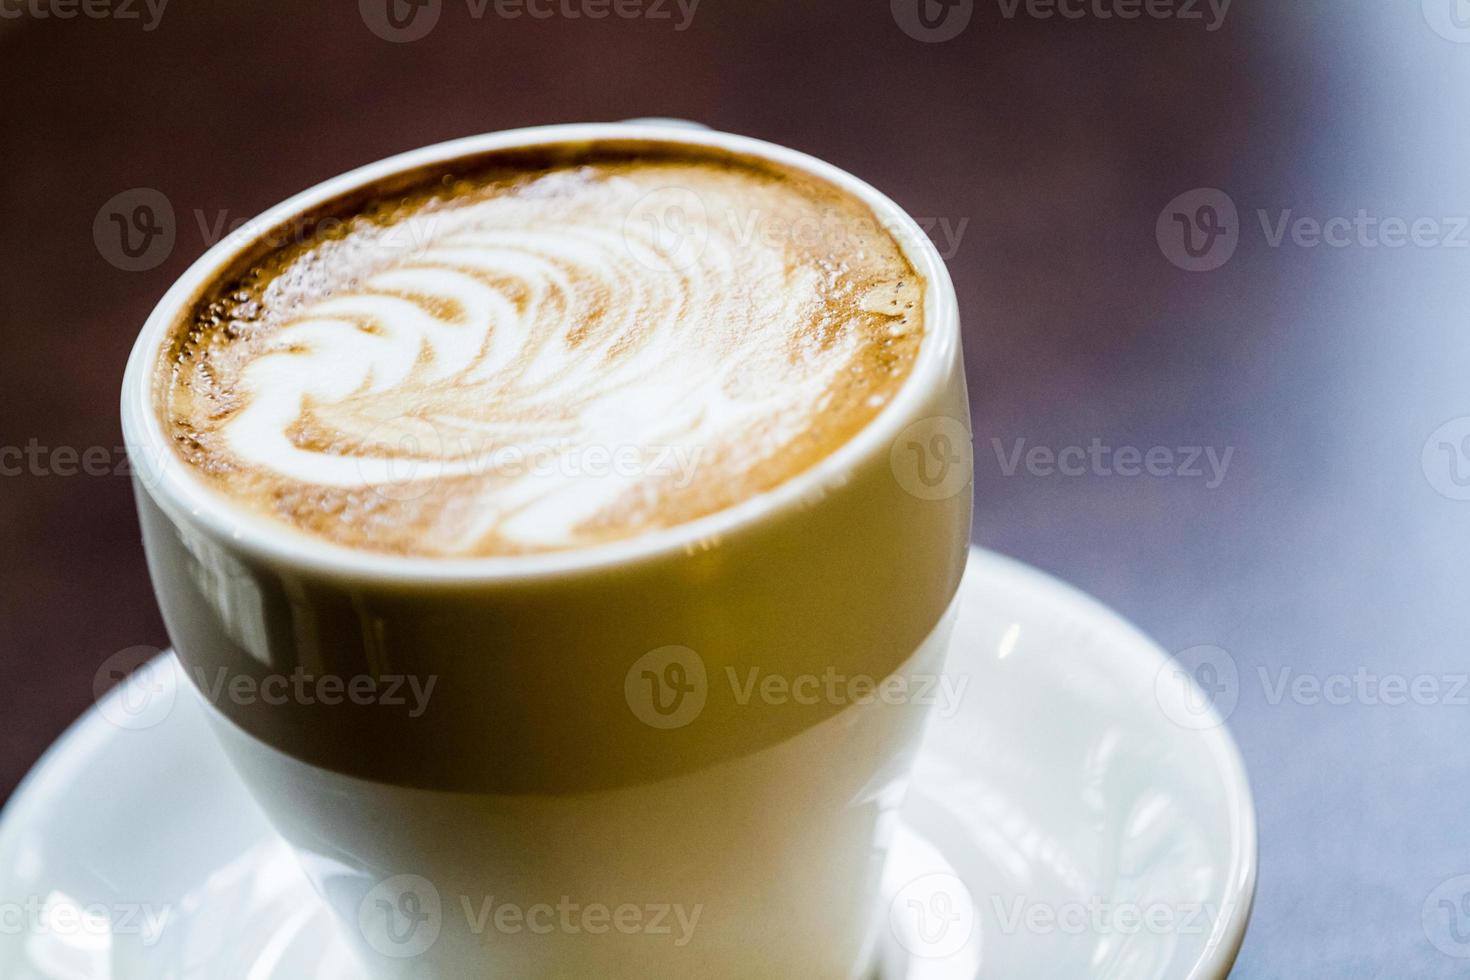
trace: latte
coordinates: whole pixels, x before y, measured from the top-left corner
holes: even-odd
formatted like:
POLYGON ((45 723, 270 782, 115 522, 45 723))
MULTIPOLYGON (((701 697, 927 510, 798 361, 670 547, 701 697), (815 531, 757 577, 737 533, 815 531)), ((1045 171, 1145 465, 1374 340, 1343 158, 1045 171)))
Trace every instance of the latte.
POLYGON ((922 343, 924 283, 896 239, 860 200, 810 175, 705 148, 595 143, 492 155, 455 170, 408 175, 313 215, 300 236, 267 235, 198 299, 162 351, 155 391, 160 418, 177 451, 201 478, 238 503, 312 536, 353 548, 420 556, 512 555, 585 547, 681 524, 756 496, 803 472, 847 442, 892 399, 909 374, 922 343))

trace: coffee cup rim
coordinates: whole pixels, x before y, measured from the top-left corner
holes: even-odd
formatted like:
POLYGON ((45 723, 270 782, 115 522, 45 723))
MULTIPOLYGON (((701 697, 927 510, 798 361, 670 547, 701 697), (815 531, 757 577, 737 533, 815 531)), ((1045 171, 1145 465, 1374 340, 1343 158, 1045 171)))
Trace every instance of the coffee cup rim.
POLYGON ((910 262, 925 277, 924 334, 917 359, 893 398, 851 438, 812 466, 768 490, 694 520, 607 543, 528 555, 465 557, 406 556, 355 548, 319 539, 258 514, 209 485, 172 449, 155 407, 154 384, 159 351, 185 309, 208 283, 260 237, 231 236, 211 247, 173 283, 149 315, 129 355, 121 391, 122 428, 136 483, 173 521, 198 527, 234 550, 279 566, 362 581, 421 582, 489 582, 576 574, 702 550, 725 537, 795 508, 875 454, 884 455, 930 392, 944 383, 960 348, 958 307, 949 273, 935 246, 910 215, 873 186, 833 165, 802 152, 754 138, 665 121, 542 125, 463 137, 387 157, 319 183, 271 207, 245 227, 270 230, 342 196, 393 175, 495 151, 559 144, 633 141, 713 148, 762 159, 822 178, 863 201, 898 242, 910 262))

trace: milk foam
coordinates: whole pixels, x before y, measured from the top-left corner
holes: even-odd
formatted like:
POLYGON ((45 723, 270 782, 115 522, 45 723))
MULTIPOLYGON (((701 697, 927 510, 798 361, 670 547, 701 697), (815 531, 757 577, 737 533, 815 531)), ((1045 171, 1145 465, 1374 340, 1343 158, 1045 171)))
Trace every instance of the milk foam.
POLYGON ((232 315, 229 333, 201 328, 174 351, 168 407, 187 457, 237 495, 298 526, 355 546, 430 554, 514 553, 572 548, 690 519, 760 491, 805 468, 876 413, 906 375, 921 332, 917 278, 892 239, 850 198, 752 171, 694 163, 583 165, 458 188, 449 200, 426 198, 389 226, 369 225, 284 260, 247 306, 251 320, 232 315), (334 256, 345 248, 355 257, 335 269, 334 256))

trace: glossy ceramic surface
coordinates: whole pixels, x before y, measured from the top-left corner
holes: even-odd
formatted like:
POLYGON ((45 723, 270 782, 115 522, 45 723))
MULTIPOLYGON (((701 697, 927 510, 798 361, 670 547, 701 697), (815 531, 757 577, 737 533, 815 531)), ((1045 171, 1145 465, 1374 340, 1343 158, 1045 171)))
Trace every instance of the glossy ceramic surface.
MULTIPOLYGON (((1247 780, 1233 743, 1194 681, 1139 632, 1077 591, 1014 561, 976 550, 965 582, 947 687, 935 692, 936 712, 894 840, 881 928, 882 980, 959 980, 963 978, 1213 978, 1227 975, 1243 936, 1255 885, 1256 825, 1247 780)), ((355 968, 307 881, 223 760, 195 696, 169 659, 158 668, 161 710, 148 726, 121 727, 106 699, 75 725, 34 770, 0 821, 0 976, 14 980, 297 980, 351 980, 355 968)))

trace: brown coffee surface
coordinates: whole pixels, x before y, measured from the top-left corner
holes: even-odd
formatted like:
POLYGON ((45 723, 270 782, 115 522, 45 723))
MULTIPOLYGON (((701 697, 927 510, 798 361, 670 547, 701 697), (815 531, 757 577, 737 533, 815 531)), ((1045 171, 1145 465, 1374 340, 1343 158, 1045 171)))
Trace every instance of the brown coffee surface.
POLYGON ((198 299, 161 354, 156 392, 161 420, 178 453, 205 481, 242 506, 337 545, 403 555, 458 557, 535 553, 590 546, 681 524, 752 498, 801 473, 846 443, 892 399, 909 374, 922 342, 924 283, 894 236, 862 201, 818 178, 754 159, 662 145, 566 147, 480 159, 458 169, 410 174, 263 236, 198 299))

